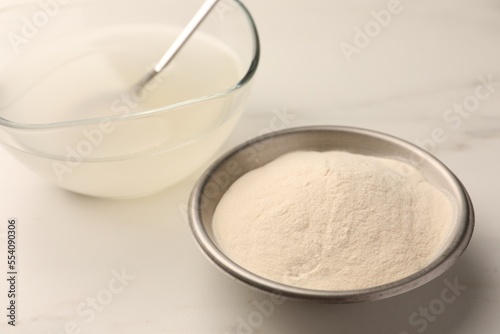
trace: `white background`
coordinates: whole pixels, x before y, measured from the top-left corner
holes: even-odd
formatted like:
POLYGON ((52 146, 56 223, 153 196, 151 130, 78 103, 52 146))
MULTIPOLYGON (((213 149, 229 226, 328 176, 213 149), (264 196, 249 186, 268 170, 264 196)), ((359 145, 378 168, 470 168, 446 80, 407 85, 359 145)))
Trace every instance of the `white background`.
MULTIPOLYGON (((456 129, 442 118, 446 110, 474 95, 479 77, 491 75, 500 82, 500 7, 496 1, 478 0, 401 0, 401 12, 392 16, 390 23, 348 62, 340 48, 342 42, 354 44, 356 26, 362 29, 373 19, 370 12, 387 8, 388 1, 289 0, 279 1, 247 0, 247 4, 257 22, 262 40, 262 59, 247 112, 220 153, 266 129, 278 110, 290 114, 286 127, 317 124, 358 126, 386 132, 417 143, 430 138, 433 130, 441 128, 446 138, 435 145, 432 152, 454 171, 469 191, 476 209, 476 228, 470 246, 455 266, 437 279, 411 292, 381 301, 346 305, 326 305, 287 301, 264 316, 253 303, 269 300, 269 296, 252 290, 228 277, 212 266, 197 247, 183 215, 183 209, 197 175, 162 193, 140 199, 117 201, 84 197, 61 190, 38 178, 0 149, 0 222, 15 216, 19 221, 19 320, 16 329, 6 326, 5 311, 0 312, 0 333, 72 333, 64 327, 74 321, 83 333, 257 333, 420 333, 497 333, 500 326, 500 234, 498 197, 500 161, 500 87, 460 124, 456 129), (126 272, 135 278, 89 323, 76 312, 79 305, 98 295, 113 278, 113 270, 126 272), (457 298, 426 320, 419 312, 431 306, 437 307, 446 283, 455 281, 466 287, 457 298), (408 320, 417 311, 418 326, 408 320), (256 326, 241 325, 250 321, 256 326)), ((5 271, 0 271, 0 310, 5 310, 6 295, 5 271)), ((1 241, 0 268, 4 268, 5 244, 1 241)))

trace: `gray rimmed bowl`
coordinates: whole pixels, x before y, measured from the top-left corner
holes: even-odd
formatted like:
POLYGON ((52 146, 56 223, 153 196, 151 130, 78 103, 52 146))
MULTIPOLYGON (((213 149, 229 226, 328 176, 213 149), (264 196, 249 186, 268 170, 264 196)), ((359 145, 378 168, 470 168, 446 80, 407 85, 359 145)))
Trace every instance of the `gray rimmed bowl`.
POLYGON ((358 302, 382 299, 409 291, 426 283, 443 273, 454 264, 466 248, 472 235, 474 224, 474 213, 471 201, 464 186, 446 166, 430 154, 410 143, 386 134, 364 129, 334 126, 312 126, 295 128, 276 132, 255 138, 232 149, 211 165, 194 187, 189 202, 189 218, 192 231, 201 249, 217 267, 238 280, 262 291, 290 298, 320 302, 341 303, 358 302), (345 291, 328 291, 300 288, 271 281, 245 269, 230 259, 218 247, 212 231, 212 218, 219 201, 226 191, 239 177, 252 170, 262 166, 284 154, 295 151, 329 151, 337 150, 377 157, 390 158, 405 161, 417 168, 431 184, 448 193, 455 205, 455 213, 452 231, 437 257, 424 268, 405 278, 386 284, 370 288, 345 291))

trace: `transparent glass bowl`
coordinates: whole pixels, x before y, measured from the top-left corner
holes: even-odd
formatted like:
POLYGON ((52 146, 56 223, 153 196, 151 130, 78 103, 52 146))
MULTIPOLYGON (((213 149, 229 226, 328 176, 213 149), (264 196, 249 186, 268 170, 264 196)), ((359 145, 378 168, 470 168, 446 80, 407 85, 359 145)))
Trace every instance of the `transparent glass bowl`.
POLYGON ((36 1, 0 8, 1 33, 9 37, 0 43, 0 142, 12 155, 37 174, 66 189, 91 196, 120 198, 141 196, 159 191, 185 178, 207 162, 229 135, 243 111, 249 92, 249 87, 258 65, 260 52, 259 39, 253 19, 239 0, 221 1, 158 81, 148 86, 144 94, 154 95, 154 101, 145 107, 141 104, 146 95, 136 94, 123 97, 127 84, 131 86, 146 73, 148 67, 159 59, 170 43, 165 34, 173 39, 199 8, 201 1, 187 0, 75 0, 53 2, 53 6, 44 6, 36 1), (117 85, 102 71, 92 69, 92 62, 101 61, 105 53, 106 63, 117 73, 127 73, 117 85), (47 81, 59 84, 40 89, 47 81), (91 109, 94 103, 109 107, 91 109), (173 76, 186 73, 179 82, 173 76), (68 75, 79 67, 78 75, 68 75), (228 59, 221 59, 218 54, 224 54, 228 59), (203 49, 207 45, 214 49, 203 49))

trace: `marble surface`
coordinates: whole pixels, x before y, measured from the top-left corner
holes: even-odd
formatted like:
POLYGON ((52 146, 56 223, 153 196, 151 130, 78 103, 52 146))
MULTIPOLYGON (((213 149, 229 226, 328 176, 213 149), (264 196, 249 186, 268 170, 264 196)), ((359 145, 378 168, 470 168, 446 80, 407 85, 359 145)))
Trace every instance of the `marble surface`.
MULTIPOLYGON (((198 174, 162 193, 139 199, 116 201, 84 197, 58 189, 34 175, 0 149, 0 222, 14 215, 19 221, 19 315, 17 328, 7 326, 4 311, 0 313, 0 333, 274 333, 457 333, 497 333, 500 325, 500 216, 497 192, 500 183, 500 4, 493 0, 389 1, 290 0, 286 2, 247 0, 247 4, 257 21, 263 43, 262 60, 247 111, 221 152, 266 130, 277 111, 289 115, 281 125, 288 127, 316 124, 352 125, 383 131, 425 146, 454 171, 468 189, 476 208, 476 227, 471 244, 459 261, 446 273, 429 283, 408 293, 376 302, 344 305, 325 305, 288 301, 274 304, 266 294, 252 290, 228 277, 212 266, 197 247, 185 219, 184 207, 198 174), (390 20, 378 29, 373 13, 391 9, 390 20), (357 29, 372 28, 370 41, 358 36, 357 29), (489 78, 498 83, 480 88, 482 78, 489 78), (91 306, 95 299, 105 303, 91 306)), ((6 274, 0 271, 0 310, 6 309, 6 274)), ((5 268, 5 235, 0 236, 0 268, 5 268)))

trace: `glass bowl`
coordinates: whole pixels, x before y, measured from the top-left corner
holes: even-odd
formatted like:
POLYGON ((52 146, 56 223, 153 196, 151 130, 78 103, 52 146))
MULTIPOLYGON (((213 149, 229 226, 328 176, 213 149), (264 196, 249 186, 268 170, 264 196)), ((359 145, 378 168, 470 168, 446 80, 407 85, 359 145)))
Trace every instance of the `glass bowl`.
POLYGON ((260 50, 258 34, 251 15, 241 2, 236 0, 220 1, 171 64, 140 92, 130 92, 131 88, 163 54, 200 6, 203 1, 185 0, 80 0, 58 1, 32 2, 0 7, 1 33, 8 37, 0 43, 0 141, 7 151, 31 170, 63 188, 86 195, 117 198, 141 196, 159 191, 185 178, 206 163, 226 139, 242 114, 259 60, 260 50))

